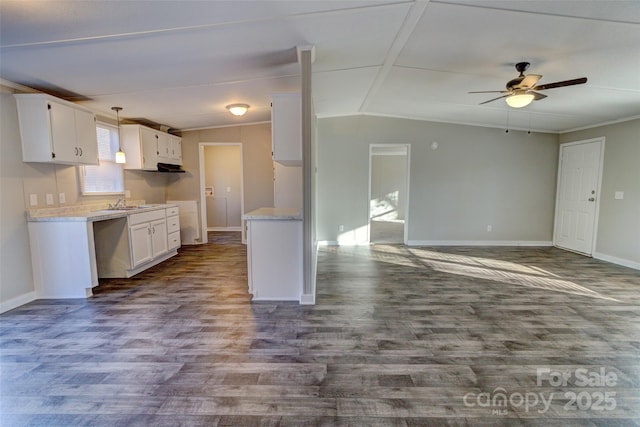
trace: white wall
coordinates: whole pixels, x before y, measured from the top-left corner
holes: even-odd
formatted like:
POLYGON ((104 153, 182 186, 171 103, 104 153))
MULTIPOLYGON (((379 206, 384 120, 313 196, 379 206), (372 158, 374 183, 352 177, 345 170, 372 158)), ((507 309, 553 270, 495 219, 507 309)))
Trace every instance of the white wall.
POLYGON ((25 213, 25 203, 23 195, 22 168, 22 154, 15 100, 12 93, 0 87, 0 210, 0 312, 16 307, 35 298, 35 291, 33 281, 29 243, 25 213))
POLYGON ((599 197, 599 218, 594 257, 603 259, 640 269, 640 119, 574 132, 567 133, 560 136, 560 142, 564 143, 590 139, 598 137, 605 137, 605 145, 601 193, 599 197), (615 191, 624 191, 624 198, 620 200, 614 198, 615 191))
POLYGON ((411 244, 475 243, 550 244, 552 240, 558 149, 558 135, 520 132, 468 126, 389 118, 360 116, 318 120, 318 241, 363 242, 366 238, 367 211, 369 144, 411 144, 409 195, 408 236, 411 244), (430 149, 433 141, 439 144, 436 150, 430 149), (339 225, 344 225, 345 233, 339 233, 339 225), (489 224, 493 231, 486 232, 489 224))
POLYGON ((232 127, 215 128, 183 132, 182 140, 183 168, 188 172, 171 177, 167 191, 167 198, 174 200, 200 200, 201 191, 199 177, 199 142, 222 143, 241 143, 243 156, 244 206, 245 213, 263 207, 272 207, 274 202, 273 195, 273 164, 271 156, 271 124, 257 124, 232 127))

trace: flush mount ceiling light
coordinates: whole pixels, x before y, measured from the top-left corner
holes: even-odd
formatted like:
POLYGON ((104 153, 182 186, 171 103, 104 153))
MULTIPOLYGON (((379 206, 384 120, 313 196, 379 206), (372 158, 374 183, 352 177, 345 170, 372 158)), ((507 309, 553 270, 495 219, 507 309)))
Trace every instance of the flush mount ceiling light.
POLYGON ((521 108, 526 106, 530 104, 535 98, 534 94, 523 92, 517 91, 516 93, 505 98, 506 103, 513 108, 521 108))
POLYGON ((121 164, 127 163, 126 162, 126 156, 121 147, 121 139, 120 128, 119 113, 122 109, 122 107, 112 107, 111 109, 116 112, 117 119, 118 135, 119 148, 117 152, 116 151, 115 159, 116 163, 121 164))
POLYGON ((248 104, 244 104, 238 103, 240 104, 231 104, 226 106, 230 113, 236 116, 242 116, 246 113, 250 106, 248 104))

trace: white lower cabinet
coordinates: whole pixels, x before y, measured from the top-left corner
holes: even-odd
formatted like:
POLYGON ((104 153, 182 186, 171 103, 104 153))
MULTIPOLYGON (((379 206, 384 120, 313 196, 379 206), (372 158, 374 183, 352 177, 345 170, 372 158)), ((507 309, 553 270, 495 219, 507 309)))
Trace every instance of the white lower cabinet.
POLYGON ((96 271, 94 241, 94 236, 92 232, 92 223, 75 221, 65 222, 48 222, 28 222, 28 228, 29 232, 33 274, 36 296, 41 299, 54 298, 85 298, 92 295, 92 288, 98 285, 98 277, 96 271))
POLYGON ((131 262, 133 268, 140 266, 167 252, 168 248, 167 235, 166 214, 164 209, 155 211, 137 214, 133 214, 129 216, 129 230, 131 250, 131 262))
POLYGON ((128 215, 124 224, 113 221, 107 221, 95 222, 94 227, 98 272, 98 277, 109 278, 117 278, 130 277, 177 254, 177 249, 180 245, 178 235, 178 243, 168 232, 168 221, 176 224, 179 231, 179 222, 172 219, 178 214, 178 208, 173 207, 162 209, 128 215), (167 218, 169 212, 171 216, 167 218))
POLYGON ((288 300, 299 301, 301 297, 303 276, 302 267, 302 220, 261 220, 249 219, 247 223, 247 245, 248 279, 249 292, 253 294, 253 301, 266 300, 288 300))
POLYGON ((153 258, 152 251, 152 247, 150 237, 150 233, 151 231, 148 223, 142 223, 129 227, 129 231, 131 251, 131 262, 133 267, 136 267, 149 261, 153 258))
POLYGON ((52 218, 30 221, 28 224, 35 289, 38 298, 85 298, 92 295, 92 288, 99 284, 98 278, 128 278, 149 268, 177 254, 177 249, 180 245, 179 226, 179 209, 173 206, 167 208, 163 207, 152 210, 98 220, 81 220, 77 218, 52 218))
POLYGON ((167 232, 168 250, 171 250, 180 247, 181 243, 180 230, 179 209, 180 208, 176 207, 166 209, 167 221, 167 232))

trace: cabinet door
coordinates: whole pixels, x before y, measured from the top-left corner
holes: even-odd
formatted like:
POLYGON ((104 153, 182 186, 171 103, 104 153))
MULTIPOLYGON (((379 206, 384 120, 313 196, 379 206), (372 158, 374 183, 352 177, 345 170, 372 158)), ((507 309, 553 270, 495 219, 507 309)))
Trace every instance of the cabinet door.
POLYGON ((181 138, 171 135, 170 134, 171 144, 171 153, 172 163, 175 164, 182 165, 182 157, 181 138))
POLYGON ((98 149, 95 118, 94 114, 86 111, 78 110, 75 111, 76 137, 78 151, 78 155, 77 159, 78 163, 90 165, 95 165, 99 164, 98 155, 98 149))
POLYGON ((172 158, 171 141, 170 137, 168 134, 161 132, 156 133, 158 140, 158 155, 161 162, 166 163, 172 163, 171 158, 172 158))
POLYGON ((140 134, 142 153, 142 169, 147 170, 157 170, 157 164, 159 161, 159 133, 144 127, 140 127, 140 134))
POLYGON ((152 254, 154 258, 165 253, 168 251, 167 226, 166 219, 160 219, 150 223, 151 234, 152 248, 152 254))
POLYGON ((48 109, 50 117, 51 135, 52 139, 53 151, 55 155, 52 161, 60 163, 71 163, 73 164, 77 162, 78 148, 76 142, 75 111, 74 109, 66 105, 52 101, 48 101, 48 109))
POLYGON ((301 116, 301 99, 299 94, 275 94, 272 99, 272 140, 273 160, 286 165, 295 166, 301 165, 302 161, 302 139, 301 116))
POLYGON ((130 227, 131 257, 132 266, 136 267, 144 263, 149 261, 153 258, 151 240, 151 228, 148 223, 140 223, 142 224, 137 224, 130 227))

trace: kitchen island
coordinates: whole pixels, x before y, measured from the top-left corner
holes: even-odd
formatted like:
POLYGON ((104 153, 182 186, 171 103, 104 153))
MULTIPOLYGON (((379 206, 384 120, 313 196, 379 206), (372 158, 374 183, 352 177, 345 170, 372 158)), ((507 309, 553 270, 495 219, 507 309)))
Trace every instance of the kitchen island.
POLYGON ((261 208, 245 214, 242 218, 247 221, 247 251, 248 273, 248 290, 253 296, 252 301, 260 301, 264 300, 299 301, 303 290, 303 257, 302 215, 300 209, 272 208, 261 208))

